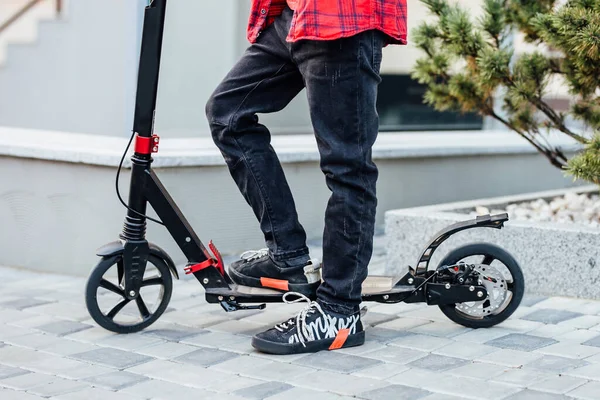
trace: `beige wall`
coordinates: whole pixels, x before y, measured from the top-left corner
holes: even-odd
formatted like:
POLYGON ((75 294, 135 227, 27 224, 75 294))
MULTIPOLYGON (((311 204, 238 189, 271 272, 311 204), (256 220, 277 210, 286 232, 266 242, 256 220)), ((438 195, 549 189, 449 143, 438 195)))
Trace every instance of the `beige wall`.
MULTIPOLYGON (((408 46, 389 46, 384 51, 384 57, 382 65, 382 72, 392 74, 409 74, 416 60, 424 54, 414 46, 411 40, 412 32, 424 21, 434 21, 434 18, 430 16, 429 9, 419 0, 408 0, 408 26, 409 32, 408 39, 409 43, 408 46)), ((481 8, 482 0, 461 0, 459 3, 464 7, 471 10, 474 18, 481 12, 481 8)))

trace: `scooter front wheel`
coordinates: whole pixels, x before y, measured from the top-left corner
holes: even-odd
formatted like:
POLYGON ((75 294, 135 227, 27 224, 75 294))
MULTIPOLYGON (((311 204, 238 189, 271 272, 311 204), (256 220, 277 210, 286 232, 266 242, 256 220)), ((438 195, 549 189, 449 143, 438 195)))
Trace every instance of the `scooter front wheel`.
POLYGON ((85 294, 86 306, 90 315, 98 325, 110 331, 123 334, 141 331, 156 321, 166 310, 172 294, 172 277, 168 266, 163 260, 150 254, 139 293, 135 300, 130 300, 125 297, 124 284, 124 268, 122 254, 108 257, 103 257, 91 273, 86 286, 85 294))
POLYGON ((455 284, 476 285, 485 285, 488 296, 480 301, 438 305, 442 312, 451 320, 461 325, 472 328, 487 328, 498 324, 510 317, 520 305, 525 289, 523 273, 518 263, 512 255, 503 249, 495 245, 487 243, 474 243, 453 250, 440 262, 440 266, 455 266, 449 270, 450 275, 444 275, 440 280, 455 284))

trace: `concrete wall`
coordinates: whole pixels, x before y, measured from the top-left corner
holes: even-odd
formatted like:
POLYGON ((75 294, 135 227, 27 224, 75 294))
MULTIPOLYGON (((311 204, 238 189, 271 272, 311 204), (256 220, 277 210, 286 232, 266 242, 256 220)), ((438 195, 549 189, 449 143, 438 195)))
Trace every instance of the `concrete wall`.
MULTIPOLYGON (((40 24, 37 43, 27 46, 16 44, 9 46, 6 65, 0 69, 0 126, 11 126, 117 136, 127 136, 131 130, 143 8, 147 0, 77 0, 68 2, 65 17, 59 21, 45 21, 40 24)), ((203 1, 177 0, 169 3, 165 34, 163 71, 161 79, 157 120, 157 127, 170 135, 191 136, 206 128, 204 117, 204 103, 223 73, 233 64, 237 51, 235 34, 240 33, 236 22, 239 17, 236 0, 203 1)))
POLYGON ((96 133, 107 135, 126 135, 128 122, 131 118, 133 82, 135 75, 137 20, 136 7, 139 1, 105 0, 101 1, 79 0, 67 2, 64 19, 57 21, 47 21, 40 23, 37 43, 30 45, 13 44, 8 48, 6 65, 0 70, 0 125, 96 133))

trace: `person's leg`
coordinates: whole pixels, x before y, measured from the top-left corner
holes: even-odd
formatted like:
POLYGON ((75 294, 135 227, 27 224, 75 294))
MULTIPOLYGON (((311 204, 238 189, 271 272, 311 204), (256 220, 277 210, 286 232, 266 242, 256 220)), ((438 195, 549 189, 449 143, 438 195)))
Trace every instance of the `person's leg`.
POLYGON ((365 340, 365 333, 360 318, 361 286, 367 275, 368 264, 371 258, 377 200, 376 195, 377 168, 371 159, 371 150, 378 133, 378 117, 376 109, 377 88, 380 81, 379 71, 385 36, 377 31, 368 31, 352 37, 333 41, 301 41, 291 46, 293 56, 304 78, 311 112, 311 116, 321 156, 321 167, 325 175, 327 184, 332 193, 326 210, 323 246, 323 283, 318 287, 317 300, 296 316, 254 337, 251 345, 262 352, 284 354, 330 350, 361 345, 365 340))
POLYGON ((332 192, 326 210, 323 244, 323 282, 317 291, 318 299, 324 308, 338 313, 349 314, 358 311, 361 300, 361 286, 368 273, 368 266, 372 253, 377 200, 376 189, 378 170, 371 156, 371 150, 378 134, 379 122, 376 107, 377 89, 381 79, 379 74, 385 37, 380 31, 367 31, 352 37, 329 42, 308 41, 299 43, 292 47, 294 57, 305 80, 312 121, 321 156, 321 168, 326 178, 327 185, 332 192))
POLYGON ((302 269, 309 258, 305 231, 299 222, 294 201, 280 162, 270 143, 271 136, 267 127, 258 122, 257 113, 271 113, 283 109, 304 87, 302 76, 291 59, 289 48, 284 40, 290 22, 280 18, 263 32, 256 43, 250 46, 242 57, 215 90, 207 104, 206 111, 214 142, 222 153, 234 180, 259 221, 269 253, 257 252, 256 257, 246 258, 230 266, 230 272, 236 283, 253 286, 262 286, 260 278, 287 278, 278 271, 273 271, 273 260, 280 267, 290 267, 286 275, 296 275, 300 271, 297 283, 306 282, 302 269))

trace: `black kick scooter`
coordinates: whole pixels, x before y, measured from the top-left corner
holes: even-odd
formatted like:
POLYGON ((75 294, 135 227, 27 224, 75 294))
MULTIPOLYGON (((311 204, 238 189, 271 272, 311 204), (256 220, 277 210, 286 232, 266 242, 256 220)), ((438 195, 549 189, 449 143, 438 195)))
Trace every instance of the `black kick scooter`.
MULTIPOLYGON (((101 260, 91 273, 86 286, 86 306, 92 318, 102 327, 115 333, 130 333, 142 330, 156 321, 166 309, 172 293, 172 275, 179 278, 175 264, 166 252, 145 239, 146 221, 150 220, 165 226, 188 260, 184 273, 193 275, 204 286, 206 302, 220 304, 226 312, 266 308, 264 303, 283 302, 284 290, 245 287, 234 283, 225 270, 221 256, 211 241, 207 250, 152 169, 152 154, 158 151, 159 137, 152 133, 157 94, 163 33, 167 0, 154 0, 145 9, 133 132, 117 173, 117 195, 127 210, 123 229, 118 241, 106 244, 96 251, 101 260), (123 161, 135 137, 128 205, 123 201, 118 191, 118 178, 123 161), (149 298, 147 291, 157 292, 156 307, 149 308, 145 299, 149 298), (148 202, 161 220, 146 216, 148 202), (103 312, 101 305, 108 302, 110 306, 103 312)), ((476 328, 493 326, 507 319, 519 307, 524 291, 524 278, 517 261, 506 251, 494 245, 485 243, 470 244, 451 251, 436 268, 430 268, 430 261, 435 250, 454 233, 472 228, 484 227, 501 229, 508 218, 507 213, 493 216, 488 215, 451 225, 437 234, 425 247, 414 268, 409 266, 407 272, 400 276, 369 276, 364 283, 362 297, 365 302, 394 303, 403 302, 412 303, 421 302, 438 306, 449 319, 464 326, 476 328)), ((310 283, 321 280, 320 263, 314 260, 304 269, 310 283)))

